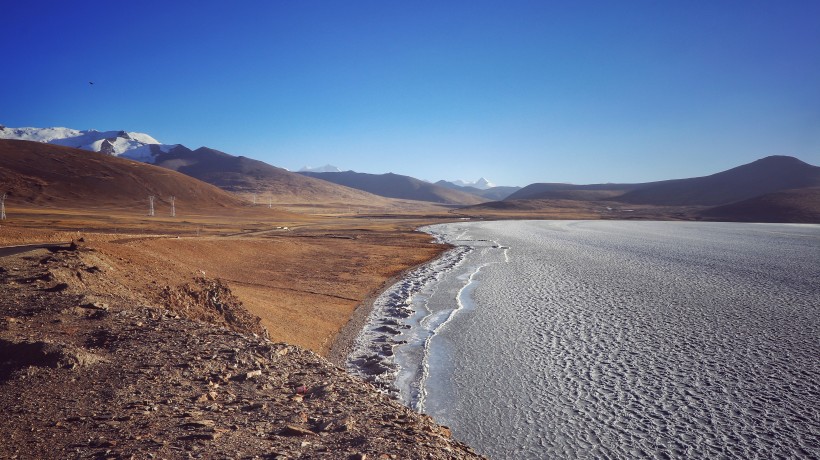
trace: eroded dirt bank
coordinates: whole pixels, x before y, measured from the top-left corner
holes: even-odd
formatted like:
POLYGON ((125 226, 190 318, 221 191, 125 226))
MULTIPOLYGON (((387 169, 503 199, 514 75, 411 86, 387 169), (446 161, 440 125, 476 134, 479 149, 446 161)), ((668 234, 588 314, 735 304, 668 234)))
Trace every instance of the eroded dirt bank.
POLYGON ((169 289, 159 286, 149 295, 109 274, 125 262, 112 260, 111 254, 81 245, 77 250, 54 252, 43 250, 0 259, 0 403, 4 416, 0 425, 0 458, 479 458, 467 447, 449 438, 449 430, 377 393, 373 387, 350 376, 311 351, 266 339, 257 317, 248 313, 226 286, 205 274, 169 289))

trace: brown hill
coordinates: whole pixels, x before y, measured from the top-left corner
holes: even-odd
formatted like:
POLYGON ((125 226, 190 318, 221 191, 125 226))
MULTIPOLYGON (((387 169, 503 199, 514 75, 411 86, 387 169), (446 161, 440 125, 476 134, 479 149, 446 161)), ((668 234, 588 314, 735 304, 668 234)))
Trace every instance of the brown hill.
POLYGON ((776 222, 817 222, 817 190, 820 186, 820 168, 789 156, 770 156, 742 166, 708 176, 637 184, 602 184, 580 185, 556 183, 538 183, 527 186, 509 196, 500 204, 486 204, 481 209, 509 212, 541 212, 554 208, 556 202, 564 203, 575 202, 578 209, 587 209, 590 204, 598 206, 604 217, 633 218, 669 218, 680 219, 701 218, 713 220, 776 222))
POLYGON ((344 172, 300 172, 302 175, 365 191, 380 196, 392 198, 423 201, 454 205, 472 205, 490 201, 482 197, 422 181, 411 177, 392 173, 382 174, 370 174, 348 171, 344 172))
POLYGON ((714 206, 727 204, 779 191, 785 190, 820 186, 820 168, 806 163, 796 158, 787 156, 771 156, 709 176, 665 181, 643 184, 617 198, 620 202, 639 204, 662 205, 695 205, 714 206))
POLYGON ((735 202, 783 190, 820 186, 820 168, 806 163, 794 157, 782 156, 770 156, 757 161, 708 176, 682 179, 632 184, 597 184, 581 185, 558 183, 538 183, 529 185, 508 196, 505 200, 511 201, 524 199, 551 200, 606 201, 616 201, 624 203, 663 206, 716 206, 735 202))
POLYGON ((188 209, 195 207, 199 209, 234 208, 243 205, 242 201, 233 195, 213 186, 179 173, 151 165, 100 153, 36 142, 13 140, 0 140, 0 180, 9 196, 9 200, 19 203, 42 205, 64 206, 76 209, 108 207, 114 208, 147 207, 148 196, 156 196, 157 203, 167 201, 174 196, 178 205, 184 205, 188 209))
POLYGON ((509 201, 520 200, 529 200, 533 199, 540 200, 575 200, 584 201, 607 200, 625 193, 641 186, 643 184, 597 184, 581 185, 561 183, 535 183, 522 188, 504 199, 509 201))
POLYGON ((235 192, 250 192, 271 195, 276 203, 343 203, 347 205, 365 204, 370 205, 387 205, 388 201, 372 194, 294 173, 245 156, 236 156, 205 147, 191 150, 183 146, 179 146, 167 152, 157 152, 155 165, 174 170, 224 189, 235 192))
POLYGON ((727 205, 715 207, 701 212, 700 215, 705 218, 711 220, 753 222, 781 222, 804 223, 820 223, 820 187, 789 190, 771 193, 727 205))

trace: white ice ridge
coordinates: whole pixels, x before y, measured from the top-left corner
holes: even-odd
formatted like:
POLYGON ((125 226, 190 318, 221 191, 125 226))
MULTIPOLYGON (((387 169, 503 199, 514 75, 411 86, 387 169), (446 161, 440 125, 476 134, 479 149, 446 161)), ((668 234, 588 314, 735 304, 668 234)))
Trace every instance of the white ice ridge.
POLYGON ((443 228, 434 226, 420 229, 432 235, 438 242, 453 244, 456 248, 446 253, 439 259, 412 272, 377 299, 366 326, 357 339, 353 353, 348 358, 347 367, 349 371, 371 382, 410 407, 417 408, 425 396, 424 392, 432 353, 438 361, 441 357, 432 351, 436 337, 460 316, 457 311, 472 310, 471 293, 478 284, 477 277, 482 268, 495 263, 509 262, 508 247, 502 246, 496 241, 471 239, 467 232, 460 232, 458 226, 443 228), (481 267, 470 260, 482 260, 481 267), (474 259, 473 254, 477 249, 481 254, 474 259), (444 236, 451 231, 449 238, 444 236))
POLYGON ((360 333, 355 342, 353 350, 347 360, 347 369, 352 373, 372 383, 383 391, 395 395, 397 391, 394 385, 398 369, 394 359, 394 347, 404 342, 404 331, 409 327, 403 321, 416 313, 412 306, 414 295, 460 264, 470 248, 459 247, 446 252, 439 258, 412 271, 403 279, 381 294, 375 301, 366 326, 360 333))
MULTIPOLYGON (((426 325, 429 329, 432 325, 432 331, 426 339, 424 343, 422 363, 422 373, 419 385, 418 396, 412 407, 419 412, 424 412, 425 399, 427 395, 427 391, 426 382, 429 377, 429 370, 430 348, 431 342, 437 335, 441 331, 449 325, 459 311, 476 307, 470 295, 476 286, 476 277, 482 269, 495 262, 480 265, 470 274, 466 283, 458 292, 456 299, 456 303, 457 307, 449 312, 444 320, 437 324, 433 325, 429 323, 426 325)), ((434 315, 429 315, 426 319, 433 321, 434 315)))

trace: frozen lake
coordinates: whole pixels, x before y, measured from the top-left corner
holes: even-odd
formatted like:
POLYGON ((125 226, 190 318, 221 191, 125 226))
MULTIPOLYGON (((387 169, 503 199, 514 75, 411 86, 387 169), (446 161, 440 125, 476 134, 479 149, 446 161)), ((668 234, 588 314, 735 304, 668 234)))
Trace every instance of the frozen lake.
POLYGON ((405 402, 451 427, 455 436, 492 458, 812 458, 820 448, 820 226, 659 222, 627 222, 510 221, 437 225, 426 230, 460 248, 430 267, 418 271, 381 299, 351 367, 360 369, 368 345, 380 347, 382 373, 374 378, 385 380, 405 402))

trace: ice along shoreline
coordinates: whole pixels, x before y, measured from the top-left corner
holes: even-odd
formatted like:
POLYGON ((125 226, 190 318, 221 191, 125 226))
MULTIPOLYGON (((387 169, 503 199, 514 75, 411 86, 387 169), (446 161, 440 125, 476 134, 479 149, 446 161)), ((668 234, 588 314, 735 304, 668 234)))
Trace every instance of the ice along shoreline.
POLYGON ((454 246, 438 258, 412 270, 377 297, 346 361, 347 371, 368 381, 416 411, 425 412, 426 390, 430 361, 439 358, 432 352, 433 344, 439 332, 445 329, 461 310, 475 308, 470 296, 477 284, 480 270, 494 262, 475 263, 471 256, 477 248, 502 249, 503 258, 496 262, 506 261, 509 248, 491 240, 475 240, 467 237, 467 231, 456 222, 422 227, 418 229, 432 235, 437 242, 454 246))

